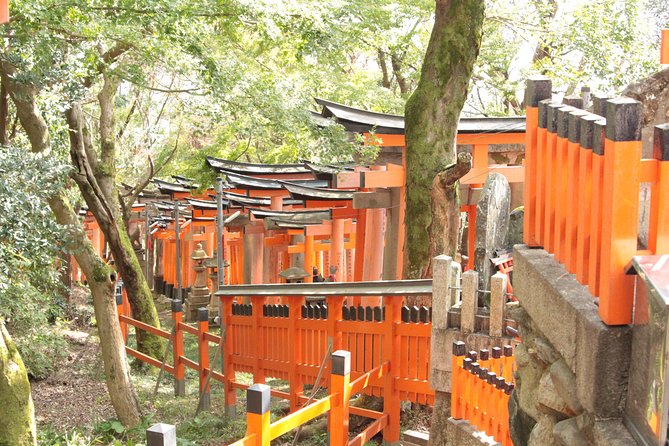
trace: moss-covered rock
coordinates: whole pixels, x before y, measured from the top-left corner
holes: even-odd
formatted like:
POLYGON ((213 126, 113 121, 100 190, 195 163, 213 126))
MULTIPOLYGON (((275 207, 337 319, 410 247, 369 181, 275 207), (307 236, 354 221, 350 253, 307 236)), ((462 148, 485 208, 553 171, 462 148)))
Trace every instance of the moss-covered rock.
POLYGON ((0 406, 2 410, 2 416, 0 416, 0 446, 24 446, 36 444, 36 430, 33 404, 30 391, 30 385, 24 364, 14 343, 4 325, 4 321, 0 320, 0 406))

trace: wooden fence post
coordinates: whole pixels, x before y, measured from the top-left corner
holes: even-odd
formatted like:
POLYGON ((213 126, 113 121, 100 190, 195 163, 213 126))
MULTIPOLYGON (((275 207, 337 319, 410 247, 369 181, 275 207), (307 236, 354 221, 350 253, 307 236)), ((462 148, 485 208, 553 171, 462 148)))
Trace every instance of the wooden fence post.
MULTIPOLYGON (((651 191, 651 210, 649 228, 649 244, 648 248, 655 254, 669 254, 669 210, 669 124, 657 125, 654 130, 653 151, 653 158, 658 162, 656 181, 653 183, 651 191)), ((666 46, 669 47, 669 34, 667 38, 666 46)))
MULTIPOLYGON (((117 314, 120 318, 121 315, 126 315, 126 312, 124 302, 123 295, 121 291, 117 289, 117 291, 115 295, 117 308, 117 314)), ((119 319, 119 323, 121 332, 125 343, 127 343, 128 331, 128 324, 125 322, 119 319)))
POLYGON ((576 109, 571 106, 567 105, 557 109, 557 136, 556 155, 557 175, 555 179, 556 199, 555 203, 556 207, 554 233, 555 244, 554 249, 555 258, 559 262, 567 265, 568 248, 566 244, 567 240, 566 235, 567 215, 571 198, 568 194, 570 187, 572 177, 568 162, 568 117, 570 112, 576 109))
POLYGON ((465 357, 466 347, 464 342, 460 341, 455 341, 453 344, 452 359, 452 375, 451 398, 451 417, 455 419, 462 419, 464 414, 464 407, 463 394, 464 386, 462 374, 463 374, 463 362, 465 357))
POLYGON ((265 383, 265 377, 263 365, 264 354, 263 333, 264 329, 263 325, 263 310, 264 298, 261 296, 251 296, 252 314, 252 328, 253 362, 253 372, 254 382, 259 383, 265 383))
POLYGON ((172 318, 174 325, 173 356, 175 376, 174 389, 176 396, 185 396, 185 370, 184 365, 181 359, 184 353, 183 332, 180 328, 180 324, 183 318, 183 309, 181 300, 177 299, 173 299, 171 303, 172 318))
POLYGON ((599 312, 603 322, 609 325, 618 325, 629 324, 631 320, 634 295, 634 277, 625 274, 625 267, 637 252, 641 143, 642 111, 641 103, 631 98, 617 98, 607 102, 606 150, 604 158, 602 249, 599 312))
POLYGON ((547 161, 547 129, 548 105, 553 101, 550 99, 545 99, 539 102, 538 107, 536 165, 538 173, 536 181, 535 218, 535 233, 539 246, 545 246, 545 209, 547 202, 547 194, 550 193, 547 177, 549 171, 547 161))
POLYGON ((290 405, 290 412, 296 411, 299 407, 300 400, 299 399, 303 392, 303 385, 300 374, 298 370, 298 364, 302 364, 302 349, 303 345, 302 330, 298 328, 298 320, 302 319, 301 310, 301 305, 303 298, 299 296, 288 296, 289 310, 288 339, 288 346, 290 362, 289 367, 290 405))
POLYGON ((661 46, 660 63, 664 65, 669 64, 669 29, 662 29, 661 32, 661 46))
POLYGON ((247 389, 247 436, 255 435, 255 446, 270 446, 270 402, 271 390, 269 386, 262 384, 255 384, 247 389))
POLYGON ((461 331, 466 334, 475 332, 476 317, 478 306, 478 272, 473 270, 469 270, 462 274, 462 293, 461 316, 461 331))
POLYGON ((593 168, 593 150, 594 122, 602 118, 593 114, 589 114, 580 117, 579 140, 579 181, 581 193, 578 205, 578 213, 577 217, 578 223, 576 257, 576 268, 577 280, 586 286, 590 281, 589 258, 590 246, 592 234, 591 221, 593 211, 597 204, 593 202, 593 181, 595 174, 593 168))
POLYGON ((331 395, 338 394, 329 411, 328 428, 331 446, 344 446, 348 444, 349 424, 350 375, 351 369, 351 357, 349 351, 339 350, 332 353, 331 366, 330 387, 329 391, 331 395))
POLYGON ((159 423, 152 426, 146 430, 146 434, 147 446, 177 446, 176 426, 162 423, 159 423))
MULTIPOLYGON (((602 202, 604 169, 605 137, 606 119, 601 119, 593 123, 593 143, 592 150, 593 154, 592 181, 592 202, 590 232, 590 238, 589 261, 588 269, 589 273, 589 282, 588 284, 590 292, 593 296, 599 296, 601 253, 602 221, 602 202)), ((594 99, 593 106, 597 105, 598 101, 594 99)))
POLYGON ((232 309, 233 297, 220 297, 222 313, 220 316, 221 330, 221 342, 223 342, 223 346, 222 350, 223 354, 222 358, 223 362, 224 384, 225 412, 227 416, 234 416, 236 413, 236 393, 233 384, 235 381, 235 371, 233 361, 233 355, 234 343, 232 328, 232 309))
POLYGON ((555 219, 557 195, 557 178, 558 174, 557 155, 557 110, 563 105, 558 103, 551 103, 547 105, 547 114, 546 123, 547 127, 546 152, 546 178, 545 182, 546 186, 546 203, 544 211, 544 246, 548 252, 555 252, 555 219))
POLYGON ((385 378, 383 393, 384 401, 384 412, 388 417, 388 424, 383 431, 384 446, 399 446, 400 436, 400 399, 399 392, 396 387, 395 381, 400 376, 399 371, 401 344, 401 338, 397 333, 395 326, 401 322, 402 299, 399 297, 391 297, 386 299, 386 318, 384 322, 383 342, 382 351, 382 362, 388 362, 390 365, 390 369, 385 378))
POLYGON ((209 328, 208 323, 209 316, 207 307, 198 308, 198 334, 199 372, 199 388, 202 395, 200 399, 200 410, 209 410, 211 406, 210 391, 210 385, 205 386, 210 367, 209 354, 209 341, 204 337, 209 328))
MULTIPOLYGON (((566 248, 565 263, 569 271, 575 274, 577 273, 577 233, 579 232, 578 221, 578 210, 582 204, 582 199, 585 179, 580 177, 580 131, 581 117, 590 114, 582 109, 575 109, 567 114, 568 125, 567 134, 567 158, 568 180, 567 195, 571 201, 571 205, 567 205, 565 233, 565 242, 566 248)), ((587 228, 580 228, 583 232, 587 228)))
POLYGON ((491 277, 490 288, 491 293, 490 306, 489 333, 491 337, 500 337, 504 335, 505 323, 506 293, 506 284, 507 276, 501 272, 497 272, 491 277))
POLYGON ((545 172, 539 171, 537 162, 538 112, 539 101, 551 98, 552 92, 552 85, 551 80, 543 76, 527 79, 527 84, 525 101, 526 105, 526 138, 525 151, 526 155, 524 205, 525 212, 524 225, 524 242, 531 246, 539 246, 539 235, 536 230, 536 220, 540 209, 536 207, 537 201, 537 186, 545 172))

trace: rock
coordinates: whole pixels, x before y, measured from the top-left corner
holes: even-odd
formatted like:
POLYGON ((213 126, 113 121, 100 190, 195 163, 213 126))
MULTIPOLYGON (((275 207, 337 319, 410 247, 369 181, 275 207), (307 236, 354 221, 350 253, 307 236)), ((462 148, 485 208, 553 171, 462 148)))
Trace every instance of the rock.
POLYGON ((583 408, 577 397, 576 390, 576 377, 564 360, 560 359, 551 365, 549 371, 551 378, 557 392, 569 407, 573 413, 578 414, 583 413, 583 408))
POLYGON ((519 344, 515 350, 515 356, 518 367, 517 371, 518 379, 516 390, 518 397, 518 402, 521 409, 537 421, 541 417, 542 413, 538 411, 537 406, 538 393, 537 388, 545 369, 536 361, 531 358, 523 344, 519 344))
POLYGON ((574 413, 558 393, 554 385, 549 372, 547 371, 541 378, 537 391, 538 395, 537 404, 538 402, 538 410, 544 413, 554 415, 559 418, 571 417, 575 415, 574 413))
POLYGON ((88 339, 89 335, 88 333, 79 331, 63 330, 62 332, 69 342, 81 345, 85 345, 88 339))
POLYGON ((553 431, 553 435, 559 445, 564 446, 588 446, 592 444, 586 433, 592 426, 592 420, 584 414, 578 417, 566 419, 555 424, 553 431))
POLYGON ((527 446, 560 446, 555 439, 553 435, 553 428, 555 424, 555 420, 551 416, 543 415, 533 429, 527 442, 527 446))
POLYGON ((507 179, 499 173, 490 172, 482 191, 480 199, 477 205, 476 235, 474 255, 475 259, 475 270, 479 272, 479 283, 480 289, 488 290, 490 277, 494 273, 490 259, 494 257, 494 250, 505 248, 509 223, 510 191, 507 179))
POLYGON ((524 207, 520 207, 515 209, 510 213, 508 230, 506 238, 506 246, 510 248, 517 244, 523 244, 524 207))
POLYGON ((534 343, 535 345, 535 349, 540 359, 545 363, 549 365, 560 359, 559 355, 556 351, 550 344, 548 341, 541 337, 537 336, 534 343))
POLYGON ((513 444, 518 445, 523 445, 527 444, 530 434, 536 423, 536 421, 520 408, 517 399, 517 392, 514 391, 509 400, 509 406, 510 434, 513 444))

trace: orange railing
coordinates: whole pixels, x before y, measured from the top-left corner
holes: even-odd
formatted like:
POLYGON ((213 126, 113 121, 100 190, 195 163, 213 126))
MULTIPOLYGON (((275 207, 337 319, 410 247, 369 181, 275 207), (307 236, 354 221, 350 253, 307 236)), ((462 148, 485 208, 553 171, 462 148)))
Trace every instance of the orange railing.
MULTIPOLYGON (((229 286, 217 293, 222 300, 224 333, 223 338, 208 331, 208 316, 206 308, 199 309, 197 327, 184 323, 181 301, 172 301, 172 318, 174 322, 172 333, 156 329, 129 317, 126 302, 120 299, 118 309, 122 332, 126 338, 129 324, 171 340, 173 357, 169 365, 127 347, 128 353, 149 364, 162 368, 175 377, 175 393, 183 396, 185 389, 185 368, 196 370, 199 374, 202 408, 208 408, 210 379, 223 383, 226 409, 234 410, 237 389, 248 389, 247 385, 237 382, 234 377, 237 371, 252 373, 254 382, 260 384, 269 376, 289 381, 290 392, 270 390, 272 396, 289 400, 292 414, 280 426, 292 426, 293 422, 300 424, 331 408, 338 397, 329 402, 309 403, 309 409, 299 407, 308 399, 303 393, 304 384, 318 385, 321 372, 326 383, 334 378, 330 367, 323 368, 324 360, 331 351, 345 350, 349 352, 350 371, 349 394, 363 393, 384 397, 384 412, 352 407, 347 412, 374 420, 369 427, 350 444, 359 445, 381 431, 388 442, 400 441, 400 404, 401 400, 433 405, 434 393, 429 384, 431 317, 430 308, 402 306, 403 298, 408 295, 430 295, 432 287, 432 280, 405 281, 277 285, 250 285, 229 286), (347 294, 384 296, 384 307, 345 306, 344 302, 347 294), (209 342, 220 345, 224 373, 213 370, 209 363, 209 342), (198 362, 184 356, 184 334, 196 336, 198 343, 198 362), (288 305, 266 305, 264 300, 277 292, 284 296, 288 305), (325 295, 325 303, 313 305, 305 303, 305 296, 325 295), (247 296, 250 303, 233 303, 242 300, 247 296), (321 292, 313 292, 316 286, 321 292)), ((270 434, 280 436, 293 427, 273 427, 270 434)), ((246 438, 242 444, 260 444, 246 438)), ((250 431, 259 441, 265 437, 250 431)))
POLYGON ((509 413, 508 409, 509 397, 514 388, 513 375, 513 355, 512 348, 509 344, 502 349, 495 347, 490 351, 483 349, 478 352, 474 351, 466 352, 466 346, 464 342, 458 341, 453 343, 452 372, 451 417, 457 420, 464 419, 477 429, 492 437, 503 446, 512 446, 509 429, 509 413))
POLYGON ((600 318, 608 325, 631 324, 634 293, 634 279, 626 274, 626 268, 633 256, 640 254, 669 254, 669 186, 669 127, 665 125, 655 127, 653 157, 642 160, 641 152, 642 104, 630 98, 596 99, 591 113, 581 109, 583 101, 571 100, 561 104, 551 101, 551 81, 543 77, 528 80, 526 99, 527 108, 525 222, 525 242, 532 246, 543 246, 598 298, 600 318), (648 234, 648 245, 645 250, 638 247, 639 225, 639 196, 642 183, 649 183, 651 191, 648 234))
POLYGON ((351 395, 360 392, 376 381, 382 380, 388 372, 388 364, 386 363, 363 375, 351 383, 351 352, 340 350, 331 355, 329 395, 307 405, 276 422, 270 423, 269 403, 271 394, 269 386, 257 383, 247 389, 247 435, 230 446, 266 446, 273 440, 293 430, 319 416, 328 413, 328 431, 331 445, 344 446, 361 446, 388 425, 388 414, 375 412, 378 417, 353 439, 349 441, 349 414, 351 410, 349 403, 351 395))

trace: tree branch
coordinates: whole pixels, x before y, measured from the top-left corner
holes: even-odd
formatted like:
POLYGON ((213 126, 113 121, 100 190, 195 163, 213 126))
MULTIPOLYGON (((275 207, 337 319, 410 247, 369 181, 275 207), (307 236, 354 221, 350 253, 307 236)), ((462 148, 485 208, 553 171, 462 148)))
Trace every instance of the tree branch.
POLYGON ((457 155, 456 163, 449 165, 441 172, 437 176, 439 182, 444 188, 453 186, 456 182, 470 171, 472 166, 472 157, 470 153, 462 152, 457 155))

